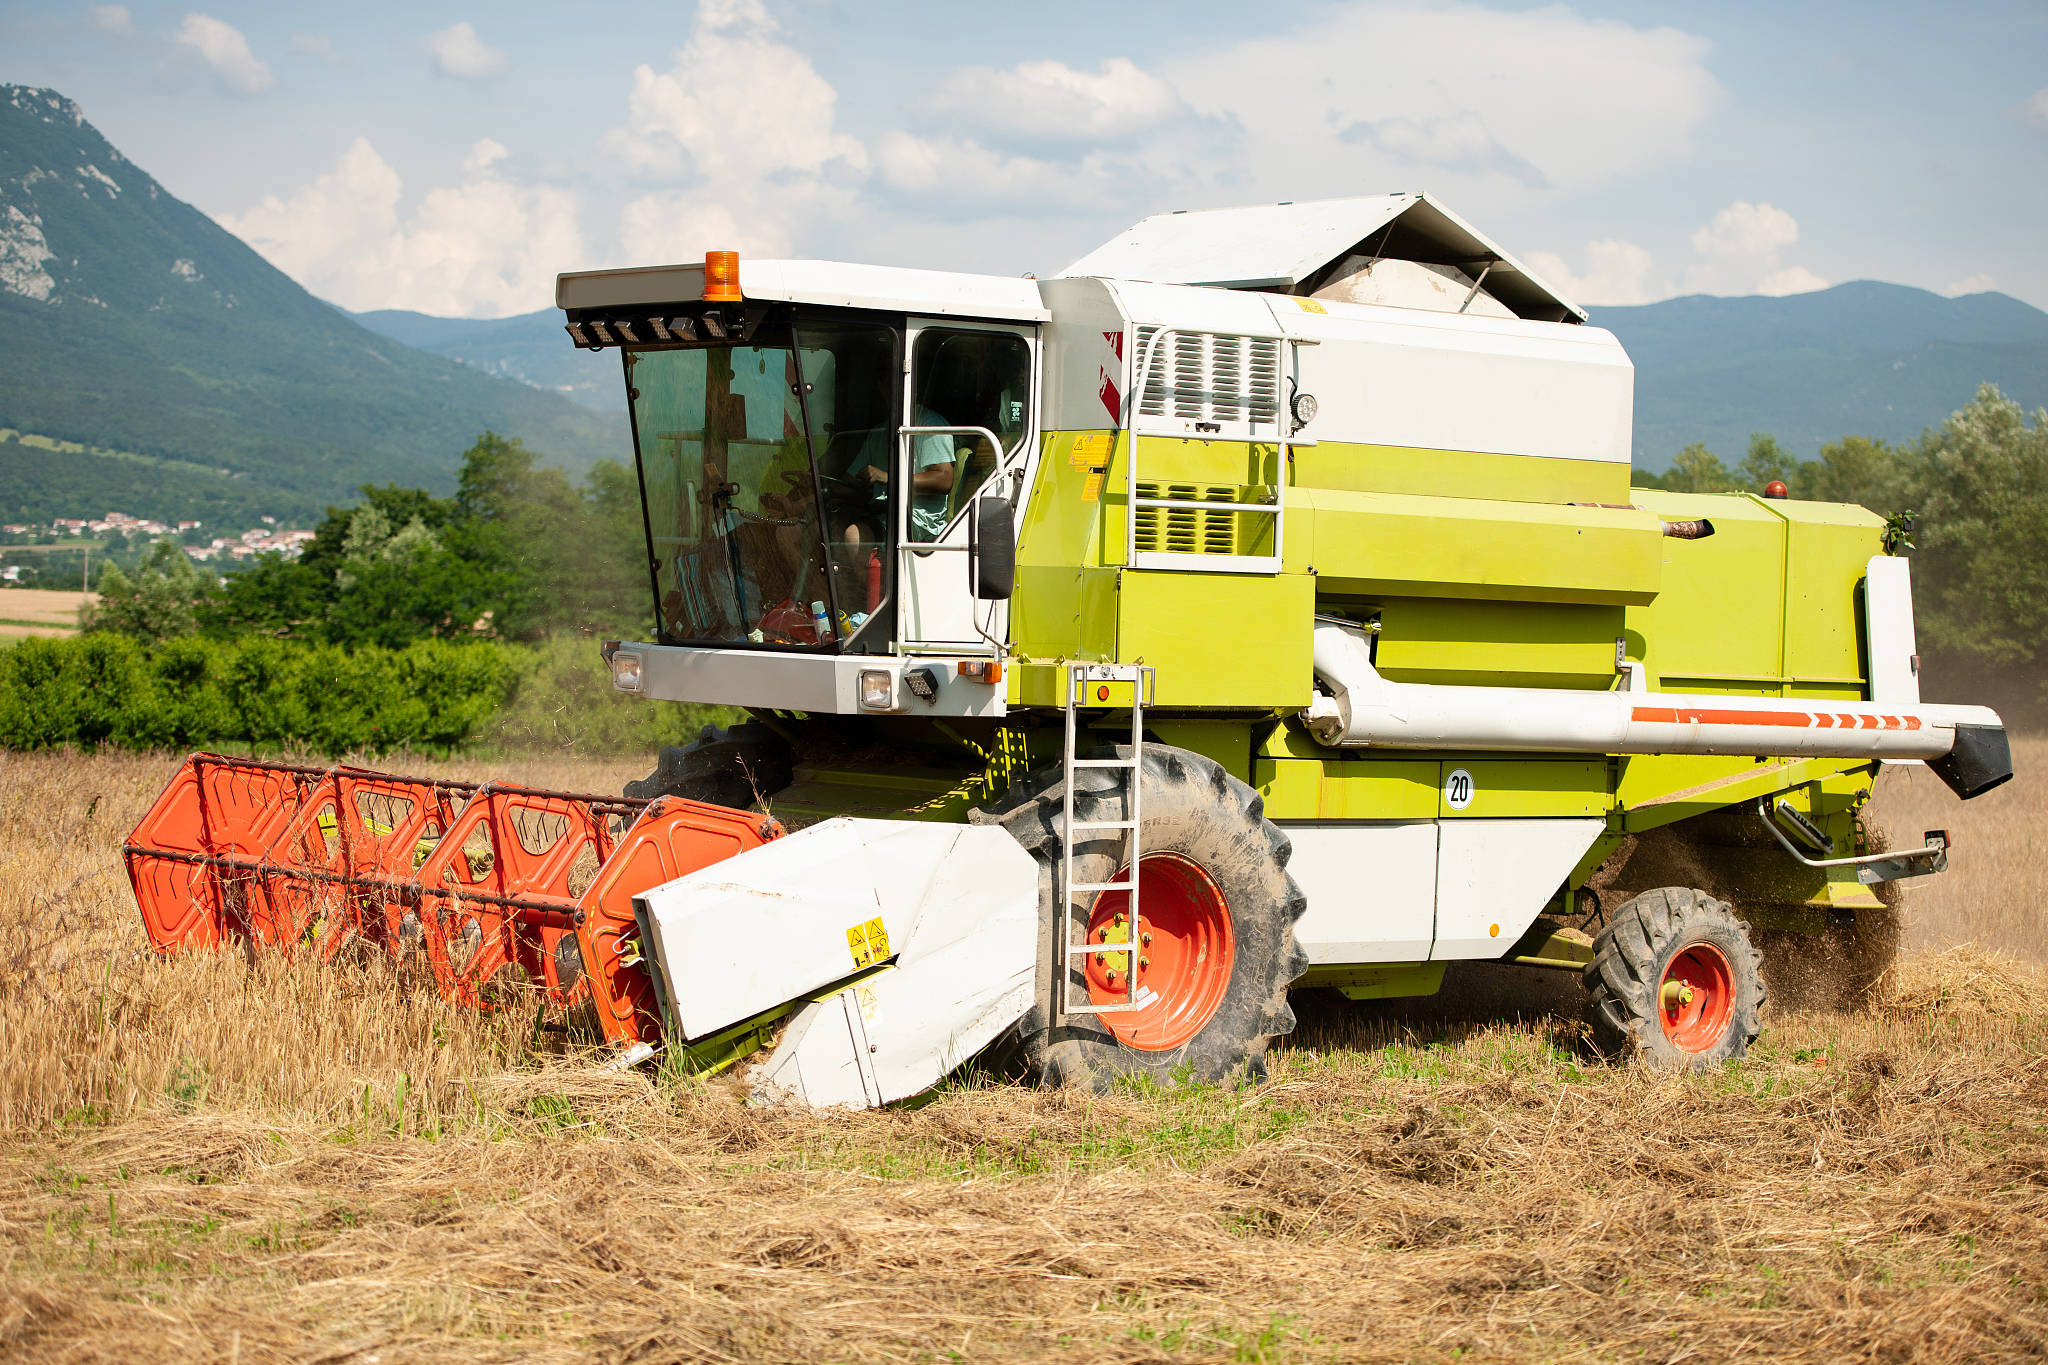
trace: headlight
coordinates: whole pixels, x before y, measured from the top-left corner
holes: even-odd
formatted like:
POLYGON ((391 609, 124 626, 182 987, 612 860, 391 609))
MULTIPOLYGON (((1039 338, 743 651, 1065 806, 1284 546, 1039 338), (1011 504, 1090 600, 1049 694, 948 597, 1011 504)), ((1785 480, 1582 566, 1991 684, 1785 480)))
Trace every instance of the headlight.
POLYGON ((859 672, 859 686, 860 704, 865 709, 888 711, 895 709, 895 691, 893 674, 887 669, 864 669, 859 672))
POLYGON ((622 692, 638 694, 642 689, 643 656, 636 652, 620 650, 613 653, 610 659, 614 688, 622 692))

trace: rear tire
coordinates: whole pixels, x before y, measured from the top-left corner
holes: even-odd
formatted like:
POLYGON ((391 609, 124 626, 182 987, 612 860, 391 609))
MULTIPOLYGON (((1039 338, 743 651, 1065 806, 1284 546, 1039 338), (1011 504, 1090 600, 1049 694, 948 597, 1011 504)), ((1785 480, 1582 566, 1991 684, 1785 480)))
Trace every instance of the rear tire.
POLYGON ((1759 1014, 1765 1002, 1760 953, 1751 943, 1746 926, 1725 903, 1691 888, 1665 887, 1643 893, 1621 906, 1595 941, 1595 958, 1584 973, 1594 1042, 1612 1056, 1635 1057, 1660 1070, 1700 1070, 1741 1057, 1760 1032, 1759 1014))
MULTIPOLYGON (((1101 1092, 1125 1076, 1210 1083, 1263 1078, 1266 1044, 1295 1027, 1286 989, 1308 966, 1293 932, 1307 901, 1285 868, 1292 845, 1263 814, 1263 798, 1210 759, 1169 746, 1147 744, 1142 772, 1142 866, 1138 934, 1116 921, 1128 895, 1115 891, 1094 893, 1088 910, 1091 942, 1138 939, 1139 988, 1153 990, 1155 1004, 1129 1014, 1055 1016, 1055 967, 1070 932, 1058 901, 1063 785, 1055 773, 1015 789, 996 810, 969 815, 974 823, 1001 823, 1038 862, 1041 918, 1038 998, 1017 1029, 1027 1070, 1042 1085, 1082 1085, 1101 1092)), ((1119 965, 1128 971, 1133 954, 1074 959, 1067 967, 1067 999, 1112 1003, 1128 993, 1119 965)), ((1124 771, 1084 768, 1076 776, 1075 819, 1089 822, 1125 819, 1124 771)), ((1123 831, 1087 832, 1074 850, 1074 877, 1082 883, 1122 880, 1123 831)))

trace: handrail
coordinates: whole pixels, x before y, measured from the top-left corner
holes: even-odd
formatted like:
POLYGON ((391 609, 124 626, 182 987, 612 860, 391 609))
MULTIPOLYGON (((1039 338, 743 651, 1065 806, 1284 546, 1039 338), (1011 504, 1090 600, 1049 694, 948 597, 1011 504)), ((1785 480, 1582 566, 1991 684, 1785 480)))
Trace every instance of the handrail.
POLYGON ((1907 850, 1895 850, 1837 858, 1812 859, 1800 852, 1785 835, 1774 817, 1774 810, 1785 805, 1781 797, 1773 807, 1766 798, 1759 800, 1757 810, 1765 826, 1785 851, 1806 867, 1818 869, 1846 866, 1857 866, 1889 861, 1935 856, 1947 851, 1946 835, 1941 832, 1930 832, 1924 836, 1928 841, 1922 848, 1907 850))

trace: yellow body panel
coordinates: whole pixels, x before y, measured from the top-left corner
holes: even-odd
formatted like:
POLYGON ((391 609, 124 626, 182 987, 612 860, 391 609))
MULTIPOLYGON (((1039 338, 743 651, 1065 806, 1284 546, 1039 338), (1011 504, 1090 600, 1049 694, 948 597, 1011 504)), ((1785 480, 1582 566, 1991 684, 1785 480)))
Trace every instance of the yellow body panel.
POLYGON ((1522 503, 1478 498, 1366 493, 1296 487, 1288 491, 1287 565, 1313 566, 1325 593, 1474 598, 1535 602, 1642 603, 1658 595, 1662 578, 1662 529, 1655 514, 1636 509, 1522 503))

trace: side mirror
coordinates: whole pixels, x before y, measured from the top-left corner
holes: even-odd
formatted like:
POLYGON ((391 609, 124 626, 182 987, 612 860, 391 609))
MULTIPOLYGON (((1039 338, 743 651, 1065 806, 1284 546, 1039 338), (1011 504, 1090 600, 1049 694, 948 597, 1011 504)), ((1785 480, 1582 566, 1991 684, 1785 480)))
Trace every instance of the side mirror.
POLYGON ((978 600, 989 601, 1009 600, 1014 588, 1016 550, 1011 508, 1006 500, 996 497, 983 497, 975 500, 970 521, 969 561, 973 596, 978 600))

